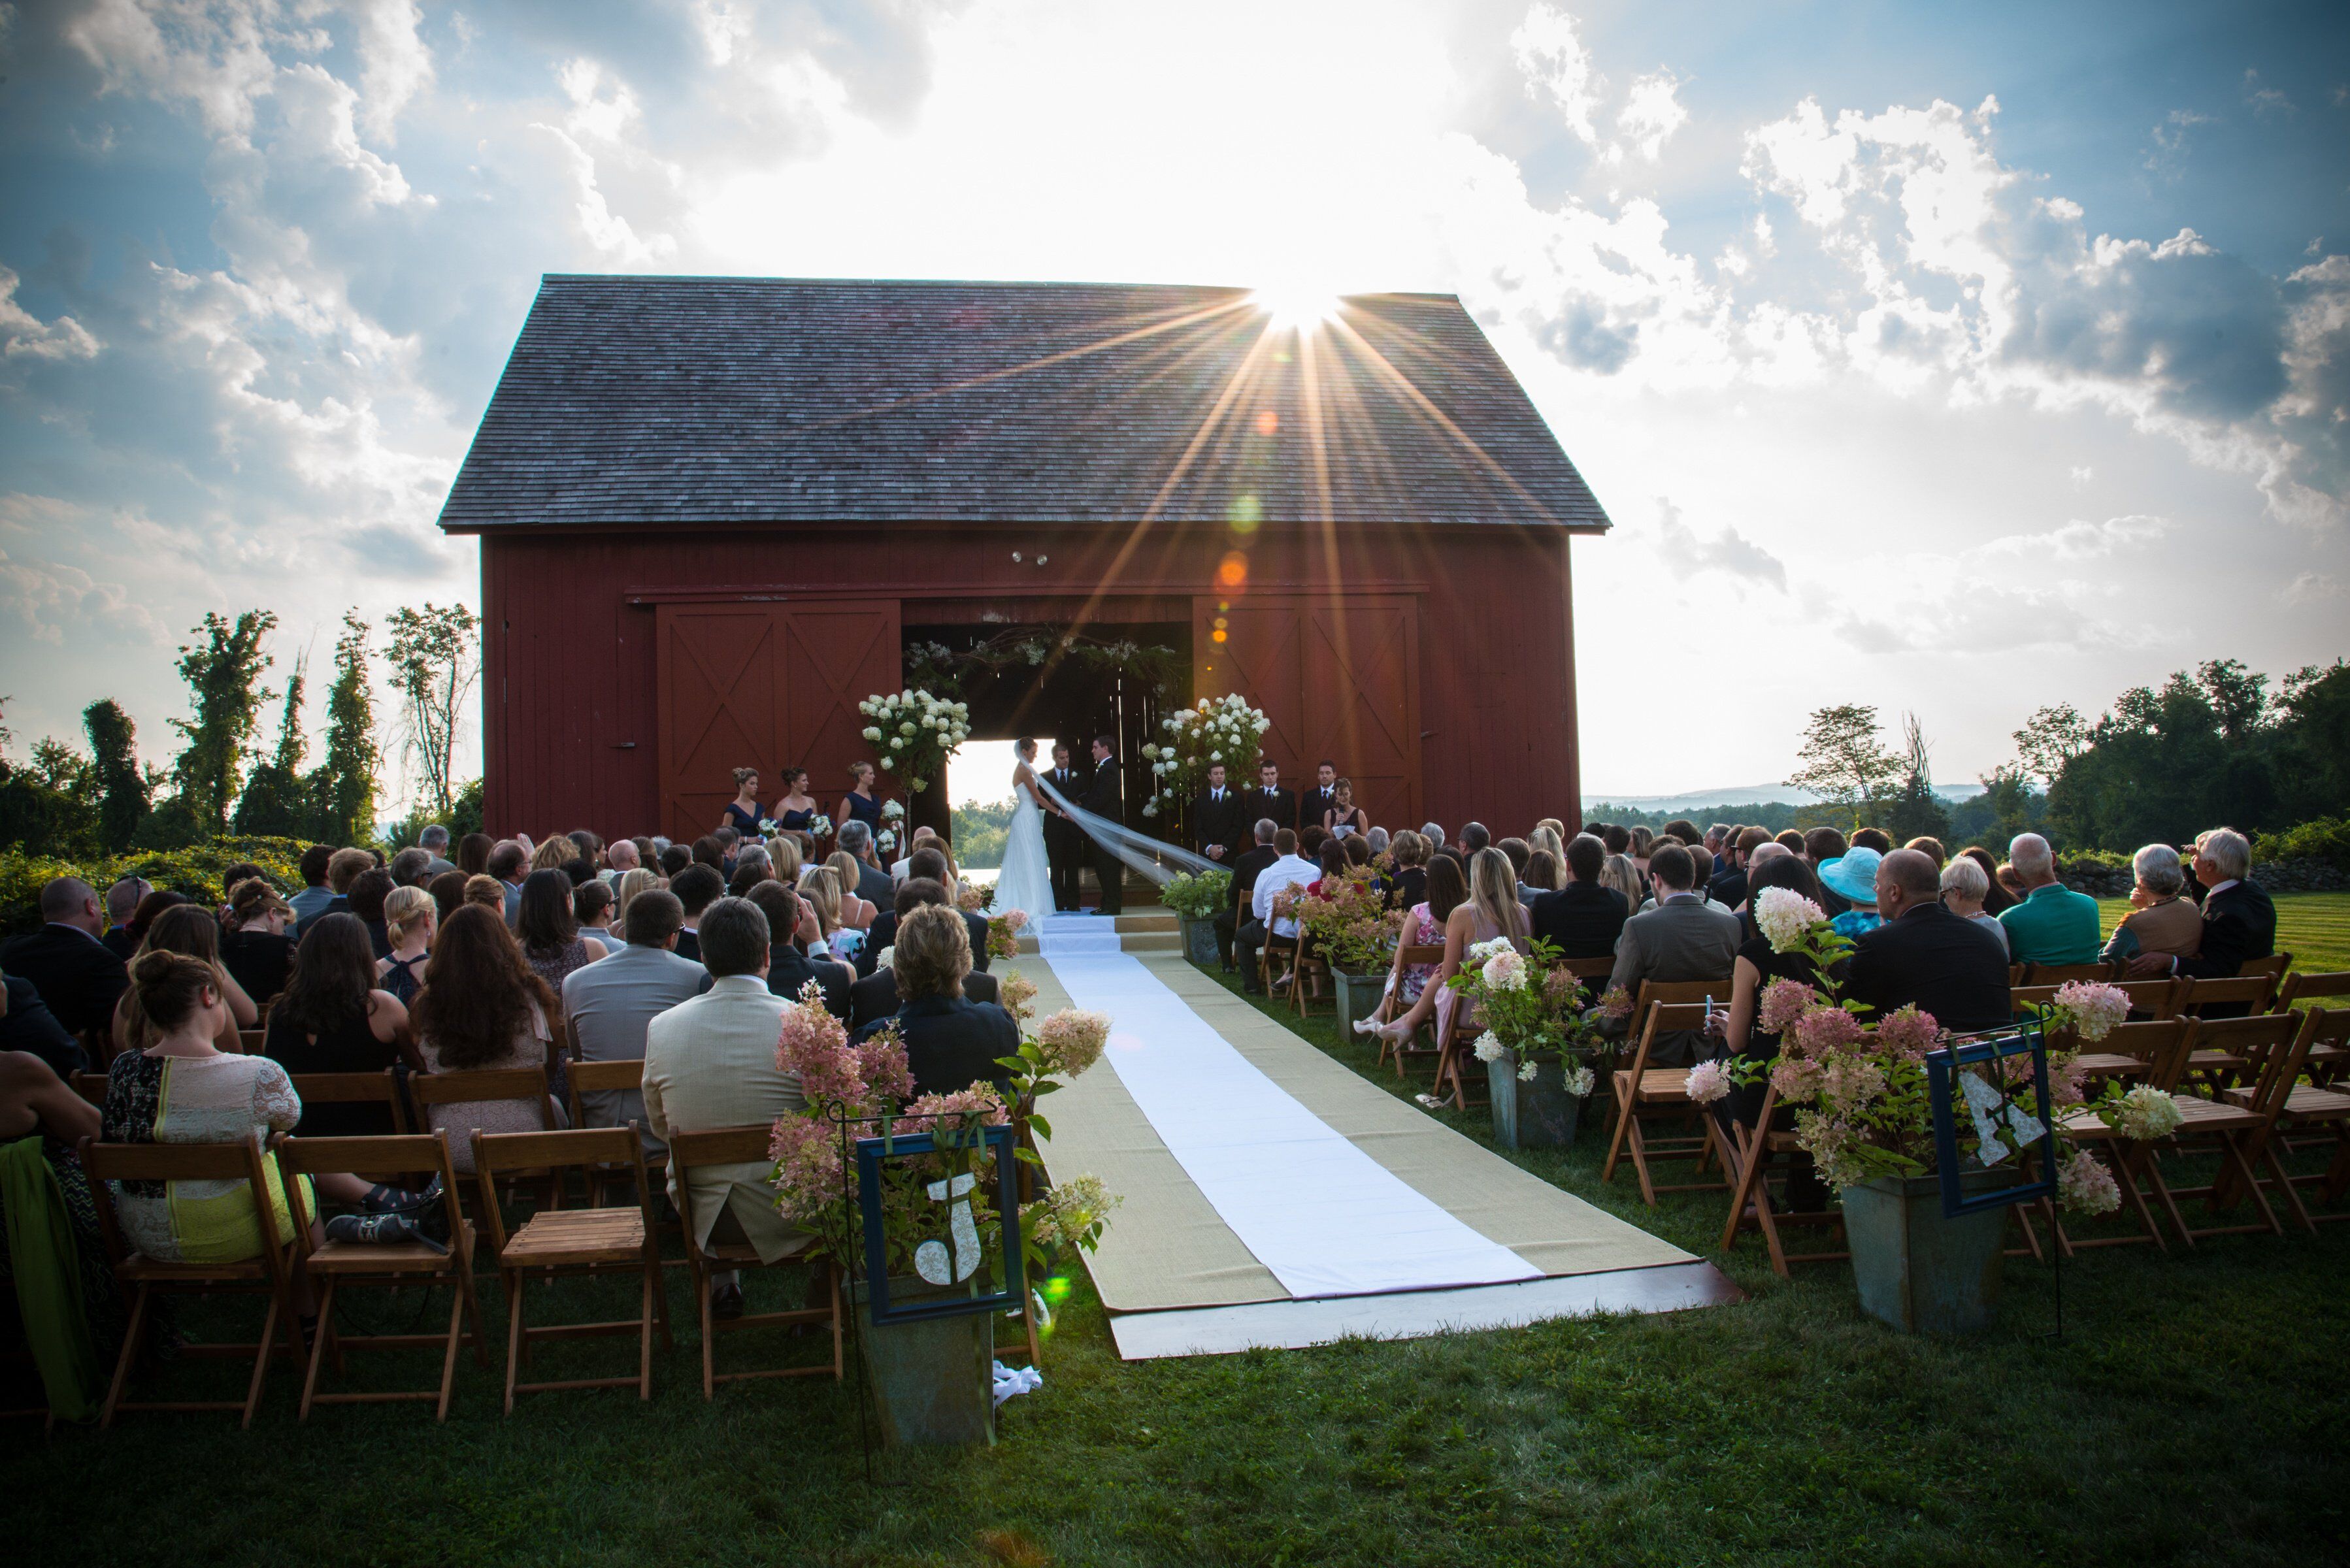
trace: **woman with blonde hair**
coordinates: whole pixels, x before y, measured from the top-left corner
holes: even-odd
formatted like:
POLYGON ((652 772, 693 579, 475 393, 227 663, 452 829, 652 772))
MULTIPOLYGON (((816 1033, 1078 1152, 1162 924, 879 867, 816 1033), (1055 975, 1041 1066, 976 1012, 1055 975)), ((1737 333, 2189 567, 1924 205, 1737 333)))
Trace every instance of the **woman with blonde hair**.
POLYGON ((537 846, 531 856, 528 863, 532 870, 553 869, 559 870, 579 857, 578 846, 567 836, 556 836, 537 846))
POLYGON ((628 908, 633 899, 642 893, 665 887, 665 879, 656 872, 643 867, 639 867, 622 874, 615 883, 616 912, 612 929, 618 934, 625 935, 628 908))
POLYGON ((797 885, 806 861, 798 838, 792 835, 780 834, 768 842, 767 848, 775 879, 790 885, 797 885))
POLYGON ((1517 878, 1507 854, 1489 846, 1470 858, 1469 899, 1451 910, 1444 921, 1445 958, 1409 1010, 1379 1031, 1388 1043, 1400 1045, 1433 1013, 1440 1041, 1449 1026, 1458 995, 1448 983, 1462 968, 1469 949, 1480 943, 1506 938, 1520 953, 1528 950, 1531 940, 1530 918, 1517 897, 1517 878))
POLYGON ((468 906, 484 907, 497 911, 503 920, 505 903, 505 884, 494 876, 480 875, 467 879, 463 890, 463 903, 468 906))
POLYGON ((843 927, 861 932, 868 929, 879 911, 875 905, 858 897, 856 891, 860 880, 860 864, 855 856, 845 850, 836 850, 826 857, 824 864, 832 870, 841 888, 840 921, 843 927))
POLYGON ((837 959, 852 963, 866 933, 843 927, 840 918, 841 894, 837 875, 828 865, 811 865, 803 869, 797 886, 799 896, 815 917, 818 937, 808 944, 807 954, 812 959, 837 959))
POLYGON ((1597 879, 1601 886, 1614 889, 1625 898, 1627 914, 1638 912, 1648 896, 1642 874, 1632 858, 1624 855, 1610 855, 1607 859, 1597 879))
POLYGON ((1529 834, 1528 842, 1532 852, 1549 852, 1557 867, 1565 866, 1565 840, 1562 833, 1554 819, 1544 819, 1529 834))
POLYGON ((385 924, 390 945, 390 955, 375 963, 379 986, 405 1007, 422 986, 424 963, 439 923, 439 912, 434 898, 421 888, 405 887, 394 888, 385 900, 385 924))

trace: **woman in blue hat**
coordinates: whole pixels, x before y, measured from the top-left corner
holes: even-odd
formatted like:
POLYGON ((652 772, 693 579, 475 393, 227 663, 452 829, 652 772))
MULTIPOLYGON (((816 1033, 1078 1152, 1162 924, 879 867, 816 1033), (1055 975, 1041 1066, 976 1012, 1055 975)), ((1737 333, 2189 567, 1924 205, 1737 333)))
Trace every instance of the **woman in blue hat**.
POLYGON ((1876 877, 1882 857, 1877 850, 1863 846, 1848 849, 1844 856, 1825 861, 1817 868, 1820 883, 1850 902, 1851 908, 1833 917, 1830 923, 1837 932, 1853 939, 1883 924, 1877 907, 1876 877))

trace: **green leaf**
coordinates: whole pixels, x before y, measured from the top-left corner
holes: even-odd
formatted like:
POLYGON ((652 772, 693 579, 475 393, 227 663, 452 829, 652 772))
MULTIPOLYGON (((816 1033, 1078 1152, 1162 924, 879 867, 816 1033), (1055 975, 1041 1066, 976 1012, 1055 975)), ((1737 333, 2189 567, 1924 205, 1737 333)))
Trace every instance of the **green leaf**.
POLYGON ((1033 1094, 1039 1096, 1045 1094, 1055 1091, 1064 1085, 1055 1080, 1045 1077, 1035 1082, 1032 1088, 1033 1094))
POLYGON ((1042 1116, 1032 1113, 1028 1119, 1029 1126, 1038 1137, 1049 1140, 1053 1136, 1049 1121, 1042 1116))

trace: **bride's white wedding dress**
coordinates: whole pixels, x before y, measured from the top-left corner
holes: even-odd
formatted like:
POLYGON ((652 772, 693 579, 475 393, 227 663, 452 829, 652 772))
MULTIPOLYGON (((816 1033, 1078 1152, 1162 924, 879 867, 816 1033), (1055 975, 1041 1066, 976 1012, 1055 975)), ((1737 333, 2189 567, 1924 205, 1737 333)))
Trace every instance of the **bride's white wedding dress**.
POLYGON ((1014 775, 1015 808, 1007 836, 992 911, 1000 914, 1017 908, 1024 912, 1033 929, 1055 912, 1049 865, 1044 840, 1043 812, 1023 775, 1024 769, 1014 775))

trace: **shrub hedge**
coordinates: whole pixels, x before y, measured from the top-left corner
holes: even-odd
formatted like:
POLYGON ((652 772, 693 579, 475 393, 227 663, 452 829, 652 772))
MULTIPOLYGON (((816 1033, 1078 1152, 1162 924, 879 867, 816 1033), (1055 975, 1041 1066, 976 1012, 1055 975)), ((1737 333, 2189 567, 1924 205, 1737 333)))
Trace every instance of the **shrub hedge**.
POLYGON ((2350 815, 2330 818, 2317 818, 2276 834, 2261 834, 2254 846, 2254 860, 2260 862, 2307 859, 2322 861, 2344 870, 2350 870, 2350 815))
POLYGON ((0 935, 11 936, 39 928, 38 894, 44 884, 59 876, 78 875, 100 892, 127 875, 215 907, 225 899, 223 874, 233 865, 248 861, 261 867, 288 895, 300 889, 299 859, 307 845, 290 838, 233 836, 180 850, 136 851, 115 857, 67 859, 11 849, 0 850, 0 935))

